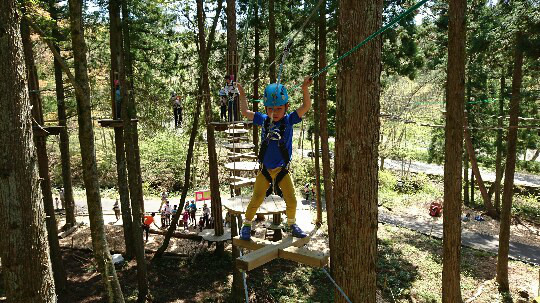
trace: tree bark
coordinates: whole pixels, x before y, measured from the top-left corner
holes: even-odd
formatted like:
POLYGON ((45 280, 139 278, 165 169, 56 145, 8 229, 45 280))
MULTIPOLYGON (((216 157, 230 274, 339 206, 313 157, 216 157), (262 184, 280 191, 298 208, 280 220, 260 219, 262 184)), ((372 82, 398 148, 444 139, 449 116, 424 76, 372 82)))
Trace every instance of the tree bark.
MULTIPOLYGON (((65 98, 62 74, 62 70, 60 62, 54 57, 55 86, 56 90, 57 102, 58 124, 64 127, 60 133, 60 139, 59 146, 61 158, 62 172, 62 176, 64 192, 66 219, 66 224, 65 229, 72 227, 76 224, 75 213, 75 204, 73 194, 69 145, 69 134, 67 126, 67 118, 65 104, 65 98)), ((53 28, 52 33, 54 40, 53 45, 59 54, 60 53, 59 42, 64 40, 58 29, 58 12, 56 0, 50 0, 49 5, 49 10, 51 17, 54 21, 55 25, 53 28)))
MULTIPOLYGON (((254 4, 254 24, 256 25, 254 28, 254 63, 254 77, 255 81, 253 83, 253 99, 259 100, 259 88, 260 56, 260 32, 258 24, 259 24, 259 3, 257 0, 254 4)), ((254 151, 258 156, 259 148, 259 129, 257 125, 253 124, 253 143, 255 147, 254 151)), ((259 107, 259 102, 254 100, 253 105, 253 111, 258 113, 259 107)))
POLYGON ((463 156, 464 167, 463 168, 463 201, 464 205, 469 206, 470 206, 469 191, 469 162, 468 153, 466 149, 464 149, 463 156))
MULTIPOLYGON (((124 129, 119 127, 114 128, 114 129, 118 187, 122 214, 122 221, 124 230, 125 254, 126 259, 132 259, 135 255, 134 236, 131 206, 127 176, 127 169, 125 148, 124 129)), ((110 35, 111 65, 110 77, 111 97, 112 110, 113 109, 112 118, 117 117, 114 112, 115 106, 115 80, 119 80, 120 59, 122 48, 122 32, 120 16, 120 6, 118 1, 112 0, 109 3, 110 35)))
POLYGON ((519 46, 522 38, 522 33, 518 32, 516 35, 516 40, 514 58, 514 67, 512 81, 512 94, 510 102, 510 109, 509 113, 510 117, 507 139, 508 140, 506 166, 505 172, 500 225, 498 254, 497 263, 497 272, 496 279, 499 284, 499 291, 504 292, 509 292, 508 267, 508 258, 509 248, 510 228, 511 210, 513 195, 514 177, 516 161, 517 139, 517 130, 518 122, 521 85, 522 85, 523 53, 523 48, 519 46))
MULTIPOLYGON (((202 0, 197 0, 197 20, 198 28, 199 56, 201 64, 201 70, 202 78, 201 82, 203 99, 205 106, 205 117, 207 132, 209 163, 209 170, 211 197, 211 209, 214 220, 214 228, 216 237, 224 234, 223 227, 222 208, 220 196, 217 161, 217 154, 215 148, 216 141, 213 127, 210 123, 212 122, 212 106, 210 98, 210 91, 208 69, 208 62, 215 34, 215 30, 222 7, 222 0, 217 0, 216 18, 214 18, 207 45, 205 34, 205 25, 203 11, 203 5, 202 0)), ((218 242, 216 248, 216 254, 222 254, 224 250, 224 242, 218 242)))
MULTIPOLYGON (((320 161, 319 144, 320 133, 319 130, 320 112, 319 97, 318 93, 319 89, 319 78, 316 78, 314 82, 314 96, 313 100, 314 122, 314 142, 315 148, 314 152, 315 160, 315 177, 316 199, 316 214, 317 212, 316 224, 322 224, 322 216, 321 189, 321 185, 320 181, 321 175, 320 161)), ((314 72, 317 72, 319 64, 318 62, 319 56, 318 40, 319 40, 318 28, 316 26, 314 36, 315 47, 314 58, 314 72)))
POLYGON ((40 190, 36 155, 33 140, 32 123, 22 43, 19 28, 21 18, 18 14, 16 1, 9 0, 0 2, 0 96, 0 143, 0 204, 0 234, 0 256, 3 264, 4 290, 9 302, 26 302, 51 303, 56 302, 55 288, 49 253, 49 244, 46 237, 47 232, 45 225, 46 218, 40 190))
MULTIPOLYGON (((65 270, 63 265, 58 237, 58 231, 52 195, 50 178, 49 173, 49 164, 46 146, 46 135, 33 136, 37 154, 39 175, 41 180, 41 188, 44 207, 47 218, 46 221, 47 234, 49 243, 51 260, 55 285, 58 292, 65 290, 67 278, 65 270)), ((43 125, 43 118, 41 98, 40 99, 37 71, 35 64, 29 25, 23 18, 21 24, 21 36, 26 66, 27 79, 29 95, 32 106, 32 116, 34 121, 33 125, 39 127, 43 125)))
POLYGON ((95 156, 94 135, 91 113, 90 91, 88 79, 86 51, 86 47, 82 14, 82 0, 69 0, 70 23, 75 72, 75 82, 79 87, 76 96, 78 116, 79 132, 79 137, 83 167, 83 176, 86 192, 94 256, 100 273, 108 302, 124 302, 123 295, 110 254, 108 244, 106 240, 98 180, 97 163, 95 156))
POLYGON ((122 98, 121 107, 121 117, 123 121, 125 140, 126 162, 127 162, 129 194, 130 198, 133 217, 133 239, 135 250, 135 255, 137 262, 138 302, 145 303, 149 293, 148 284, 148 277, 143 238, 143 231, 141 225, 144 213, 144 201, 142 189, 142 180, 140 166, 140 157, 139 152, 137 124, 131 120, 137 119, 133 87, 132 60, 130 49, 129 14, 127 6, 127 0, 118 2, 118 0, 113 0, 116 7, 121 5, 123 19, 122 26, 122 32, 123 44, 117 41, 117 47, 120 51, 120 56, 118 57, 120 88, 122 98))
POLYGON ((460 287, 460 263, 461 241, 461 214, 462 196, 461 192, 462 180, 461 176, 462 168, 464 111, 465 91, 465 59, 466 23, 465 19, 466 9, 466 0, 451 0, 449 4, 448 63, 447 62, 446 109, 445 144, 444 187, 443 242, 442 302, 462 302, 460 287))
MULTIPOLYGON (((333 198, 333 190, 332 173, 330 163, 330 157, 328 139, 328 119, 326 77, 326 71, 319 75, 319 93, 318 91, 320 114, 320 132, 322 155, 323 178, 327 216, 328 231, 329 235, 331 260, 334 258, 335 250, 335 238, 330 234, 333 234, 334 209, 333 198)), ((319 70, 327 65, 326 50, 326 1, 324 0, 323 1, 320 7, 319 36, 319 70)))
POLYGON ((275 13, 274 0, 268 0, 269 20, 269 32, 268 36, 269 46, 269 54, 268 61, 270 65, 269 68, 269 73, 270 83, 276 83, 276 47, 275 42, 276 44, 275 19, 275 13))
MULTIPOLYGON (((378 152, 379 134, 381 54, 382 40, 379 36, 354 53, 342 60, 339 66, 338 79, 338 97, 336 119, 336 131, 335 184, 334 201, 341 201, 335 208, 335 221, 344 223, 334 226, 334 233, 336 248, 333 270, 337 284, 341 286, 352 302, 376 302, 377 219, 378 179, 378 152)), ((380 28, 382 24, 383 0, 369 1, 343 0, 339 2, 339 29, 338 33, 339 53, 344 53, 352 48, 360 41, 380 28)), ((345 302, 344 298, 336 291, 335 302, 345 302)))
POLYGON ((505 75, 503 70, 501 77, 501 88, 499 100, 499 116, 497 124, 498 128, 497 132, 497 136, 496 167, 496 178, 495 183, 491 186, 494 188, 495 196, 495 207, 498 213, 500 213, 500 200, 501 192, 500 194, 502 175, 503 177, 504 169, 502 164, 503 152, 503 132, 502 128, 503 124, 504 106, 504 100, 506 87, 505 82, 505 75))

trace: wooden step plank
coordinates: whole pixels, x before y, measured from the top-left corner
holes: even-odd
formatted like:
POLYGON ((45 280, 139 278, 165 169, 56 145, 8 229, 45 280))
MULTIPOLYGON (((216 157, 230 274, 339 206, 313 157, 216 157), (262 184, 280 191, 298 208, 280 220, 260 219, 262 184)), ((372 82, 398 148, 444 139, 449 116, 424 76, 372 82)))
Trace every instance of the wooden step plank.
POLYGON ((236 266, 240 269, 247 271, 251 270, 267 263, 274 259, 278 258, 280 249, 284 249, 291 246, 295 247, 299 247, 304 245, 309 242, 311 237, 299 238, 287 237, 282 240, 276 244, 269 244, 264 247, 245 255, 236 259, 236 266))
POLYGON ((315 267, 325 267, 328 263, 329 256, 321 252, 307 250, 309 249, 294 247, 287 247, 287 248, 279 250, 278 254, 280 258, 289 260, 315 267))

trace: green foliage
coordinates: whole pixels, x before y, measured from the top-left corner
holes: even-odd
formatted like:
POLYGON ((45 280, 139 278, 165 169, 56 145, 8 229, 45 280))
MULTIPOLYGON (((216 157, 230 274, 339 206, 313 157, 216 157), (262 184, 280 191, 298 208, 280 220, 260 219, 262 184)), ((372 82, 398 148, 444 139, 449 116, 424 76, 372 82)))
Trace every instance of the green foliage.
POLYGON ((154 136, 145 138, 145 140, 140 142, 141 163, 141 167, 144 167, 143 171, 143 179, 152 188, 162 188, 171 191, 179 191, 182 185, 183 181, 184 170, 187 153, 187 145, 189 138, 186 136, 180 136, 173 132, 165 130, 154 134, 154 136))

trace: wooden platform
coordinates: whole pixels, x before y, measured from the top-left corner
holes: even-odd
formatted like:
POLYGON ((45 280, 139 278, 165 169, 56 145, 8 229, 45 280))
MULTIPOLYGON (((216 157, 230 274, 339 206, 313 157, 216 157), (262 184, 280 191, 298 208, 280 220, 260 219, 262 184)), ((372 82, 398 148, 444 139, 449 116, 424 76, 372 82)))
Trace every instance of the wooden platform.
POLYGON ((44 127, 37 126, 33 126, 32 128, 35 135, 40 136, 58 135, 66 128, 63 126, 42 126, 44 127))
POLYGON ((236 176, 234 176, 229 179, 230 185, 231 187, 238 188, 249 186, 253 185, 255 182, 255 178, 247 178, 236 176))
POLYGON ((249 131, 245 129, 241 129, 231 128, 224 131, 225 133, 231 136, 239 136, 247 134, 249 131))
POLYGON ((298 238, 288 237, 278 242, 272 242, 265 240, 254 238, 250 241, 242 240, 238 237, 233 238, 233 245, 244 248, 249 249, 254 251, 236 259, 236 265, 239 269, 249 271, 258 267, 274 259, 279 258, 285 259, 301 263, 315 267, 325 267, 328 263, 329 256, 321 252, 309 250, 301 247, 308 243, 317 230, 316 228, 306 238, 298 238))
POLYGON ((225 166, 226 169, 232 171, 255 171, 259 169, 259 164, 258 162, 244 161, 240 161, 238 162, 234 162, 226 163, 225 166))
POLYGON ((258 158, 258 157, 254 152, 240 153, 229 152, 227 155, 228 159, 232 161, 237 161, 242 159, 257 160, 258 158))
MULTIPOLYGON (((123 120, 119 119, 98 119, 98 123, 103 127, 111 127, 115 128, 119 127, 123 127, 123 120)), ((132 122, 138 122, 138 119, 131 119, 132 122)))
POLYGON ((249 141, 249 138, 246 136, 239 136, 237 137, 228 137, 227 140, 228 142, 232 143, 243 142, 241 141, 245 142, 249 141))
POLYGON ((211 122, 210 125, 212 125, 216 131, 223 131, 227 130, 231 128, 246 129, 251 128, 252 124, 253 124, 252 121, 235 121, 233 122, 211 122))
MULTIPOLYGON (((285 213, 286 205, 284 199, 276 195, 272 195, 265 198, 262 204, 257 211, 257 214, 265 215, 276 214, 280 214, 285 213)), ((222 197, 222 206, 227 209, 230 213, 237 214, 243 214, 246 210, 249 203, 251 199, 251 195, 237 196, 230 198, 226 198, 222 197)))
POLYGON ((224 145, 225 148, 233 150, 249 149, 253 149, 255 146, 254 144, 250 143, 229 143, 224 145))
POLYGON ((229 240, 231 240, 231 229, 225 226, 224 230, 224 234, 220 236, 215 236, 215 232, 214 229, 204 229, 201 233, 200 231, 199 236, 201 236, 203 240, 214 242, 221 242, 229 240))

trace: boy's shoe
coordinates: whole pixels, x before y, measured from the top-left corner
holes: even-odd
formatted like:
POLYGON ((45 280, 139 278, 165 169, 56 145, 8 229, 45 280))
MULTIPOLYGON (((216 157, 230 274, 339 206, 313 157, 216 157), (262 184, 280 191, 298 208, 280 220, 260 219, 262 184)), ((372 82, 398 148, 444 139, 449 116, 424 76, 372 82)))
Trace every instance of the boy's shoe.
POLYGON ((292 233, 292 235, 295 237, 299 238, 303 238, 307 236, 307 234, 302 231, 297 224, 293 224, 290 226, 292 233))
POLYGON ((245 240, 249 241, 251 238, 251 225, 243 225, 241 230, 240 233, 240 238, 241 240, 245 240))

